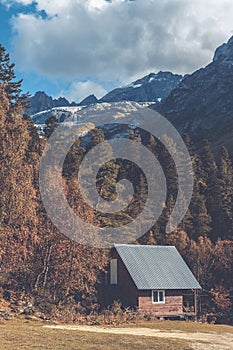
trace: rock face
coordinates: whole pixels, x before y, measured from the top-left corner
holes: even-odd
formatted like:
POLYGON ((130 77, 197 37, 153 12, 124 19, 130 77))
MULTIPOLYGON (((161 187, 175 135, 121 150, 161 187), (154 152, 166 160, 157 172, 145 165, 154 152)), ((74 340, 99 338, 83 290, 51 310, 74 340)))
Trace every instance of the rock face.
POLYGON ((182 76, 168 72, 164 72, 160 71, 158 74, 152 73, 134 82, 127 86, 120 88, 115 89, 110 92, 100 99, 100 102, 118 102, 123 101, 148 102, 157 102, 166 97, 170 93, 172 89, 176 87, 178 83, 182 80, 182 76))
POLYGON ((27 110, 28 114, 33 115, 39 112, 49 110, 53 108, 60 107, 67 107, 84 106, 88 106, 99 102, 97 99, 94 95, 90 95, 80 102, 79 104, 75 102, 70 103, 67 99, 63 97, 59 97, 58 99, 54 99, 50 96, 48 96, 45 92, 41 91, 37 91, 34 96, 29 99, 29 102, 31 106, 32 107, 27 110))
POLYGON ((41 91, 37 91, 34 96, 32 96, 29 100, 29 102, 31 106, 27 111, 30 115, 37 113, 41 111, 50 109, 54 107, 66 106, 70 106, 69 102, 66 98, 62 97, 57 98, 59 99, 54 99, 50 96, 48 96, 45 92, 41 91))
POLYGON ((98 100, 95 95, 92 94, 90 95, 84 99, 79 103, 79 106, 88 106, 93 104, 98 103, 98 100))
POLYGON ((227 64, 225 65, 232 64, 233 60, 233 36, 232 36, 227 43, 225 43, 216 49, 213 61, 215 62, 216 61, 220 62, 220 60, 222 64, 227 64))
POLYGON ((170 120, 181 133, 188 133, 197 141, 207 138, 214 141, 217 147, 224 143, 229 146, 232 138, 233 130, 233 36, 227 43, 217 48, 212 62, 204 68, 202 68, 192 74, 185 77, 160 104, 151 107, 158 111, 170 120))

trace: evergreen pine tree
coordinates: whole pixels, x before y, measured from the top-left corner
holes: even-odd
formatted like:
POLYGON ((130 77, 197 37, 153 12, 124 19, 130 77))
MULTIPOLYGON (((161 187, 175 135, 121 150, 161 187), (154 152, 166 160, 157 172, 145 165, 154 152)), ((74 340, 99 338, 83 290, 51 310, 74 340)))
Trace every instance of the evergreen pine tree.
POLYGON ((211 218, 209 214, 208 213, 206 206, 206 201, 204 195, 200 194, 201 193, 196 192, 193 198, 190 206, 190 210, 192 214, 192 219, 193 233, 192 233, 190 238, 196 240, 201 236, 208 236, 211 230, 211 218))
POLYGON ((23 107, 23 109, 27 106, 27 102, 29 95, 30 94, 22 94, 21 83, 22 85, 22 80, 16 81, 15 80, 16 77, 14 71, 15 64, 10 62, 10 57, 5 48, 0 44, 0 86, 2 86, 10 103, 11 107, 16 107, 19 105, 23 107))
POLYGON ((46 125, 44 129, 44 135, 47 137, 45 138, 49 138, 58 125, 59 123, 59 122, 56 116, 53 115, 49 117, 45 122, 46 125))
POLYGON ((217 194, 219 199, 220 215, 220 220, 218 227, 219 235, 221 235, 221 238, 229 239, 233 239, 233 166, 227 149, 224 146, 221 151, 220 158, 219 172, 218 187, 219 192, 217 194))

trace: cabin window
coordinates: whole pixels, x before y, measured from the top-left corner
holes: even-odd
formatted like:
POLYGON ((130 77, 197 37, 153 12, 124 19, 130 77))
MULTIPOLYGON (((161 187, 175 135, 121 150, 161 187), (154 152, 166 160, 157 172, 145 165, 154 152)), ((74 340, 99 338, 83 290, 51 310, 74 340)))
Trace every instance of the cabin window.
POLYGON ((110 264, 110 284, 117 284, 117 259, 111 259, 110 264))
POLYGON ((154 304, 161 303, 165 303, 165 291, 163 290, 153 290, 152 293, 152 303, 154 304))

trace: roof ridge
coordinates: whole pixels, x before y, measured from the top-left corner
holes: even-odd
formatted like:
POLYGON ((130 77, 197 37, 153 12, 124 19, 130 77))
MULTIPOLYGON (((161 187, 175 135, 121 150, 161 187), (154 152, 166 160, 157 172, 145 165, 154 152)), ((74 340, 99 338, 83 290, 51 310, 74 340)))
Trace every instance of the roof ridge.
POLYGON ((130 247, 148 247, 159 248, 157 247, 162 248, 162 247, 167 248, 176 248, 175 245, 148 245, 150 244, 146 245, 146 244, 143 245, 139 244, 141 245, 135 244, 115 244, 114 242, 114 247, 125 246, 130 247))

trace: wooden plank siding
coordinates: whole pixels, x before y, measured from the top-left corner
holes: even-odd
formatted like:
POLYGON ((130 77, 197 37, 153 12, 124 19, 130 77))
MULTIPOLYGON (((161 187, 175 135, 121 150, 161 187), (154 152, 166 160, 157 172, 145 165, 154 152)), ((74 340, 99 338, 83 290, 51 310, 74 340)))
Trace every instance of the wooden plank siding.
POLYGON ((182 315, 183 313, 183 299, 182 295, 179 295, 179 291, 169 290, 165 290, 165 303, 159 303, 153 304, 152 301, 152 291, 150 290, 141 291, 143 290, 139 291, 139 296, 138 309, 141 311, 149 311, 156 315, 161 316, 169 316, 182 315))

